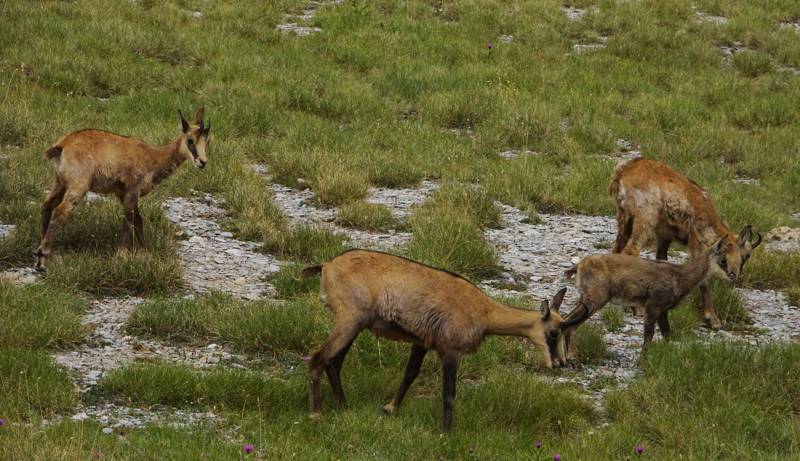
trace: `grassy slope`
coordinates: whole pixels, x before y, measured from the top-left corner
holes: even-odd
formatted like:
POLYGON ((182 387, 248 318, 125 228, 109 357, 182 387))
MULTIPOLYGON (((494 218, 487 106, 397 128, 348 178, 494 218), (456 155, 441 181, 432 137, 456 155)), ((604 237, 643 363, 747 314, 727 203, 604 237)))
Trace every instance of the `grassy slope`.
MULTIPOLYGON (((17 425, 70 407, 77 399, 65 377, 42 350, 71 345, 85 333, 76 320, 82 306, 78 293, 168 295, 181 286, 173 229, 158 206, 165 197, 201 190, 224 195, 234 215, 228 225, 241 236, 264 241, 270 251, 301 261, 321 260, 341 249, 339 238, 315 229, 289 230, 249 162, 268 162, 282 184, 311 186, 321 204, 359 203, 368 184, 403 188, 431 176, 451 185, 416 213, 409 225, 415 236, 410 251, 415 257, 478 276, 494 269, 497 258, 481 239, 479 230, 496 222, 491 200, 498 199, 527 210, 610 213, 605 188, 614 164, 603 159, 622 137, 640 144, 645 155, 665 160, 706 187, 734 228, 752 222, 759 230, 789 223, 787 212, 800 210, 800 171, 795 137, 800 119, 800 80, 778 66, 800 67, 800 35, 778 27, 779 21, 800 18, 800 6, 794 1, 579 1, 572 4, 592 8, 581 22, 568 22, 556 2, 455 1, 432 7, 432 2, 354 1, 320 10, 314 22, 325 32, 300 39, 273 31, 285 12, 302 12, 305 1, 248 2, 146 1, 17 2, 0 3, 0 153, 11 157, 0 161, 0 222, 20 225, 13 238, 0 240, 0 268, 28 263, 38 224, 38 205, 51 178, 42 151, 66 131, 92 126, 166 143, 177 128, 175 111, 204 104, 215 128, 209 168, 201 172, 186 166, 142 202, 149 233, 145 248, 126 256, 116 255, 119 208, 115 202, 82 205, 57 238, 52 269, 42 287, 23 290, 0 286, 1 308, 13 322, 0 326, 0 365, 3 417, 13 422, 0 428, 0 459, 36 454, 43 458, 238 458, 241 444, 226 441, 222 433, 236 424, 262 457, 534 458, 533 439, 544 438, 547 459, 556 449, 573 459, 614 459, 631 455, 634 444, 644 443, 651 458, 793 458, 798 452, 797 345, 756 352, 735 348, 670 345, 656 348, 644 363, 645 378, 610 400, 612 426, 601 430, 573 389, 542 384, 527 375, 537 372, 535 354, 516 340, 491 340, 461 370, 456 434, 438 437, 439 401, 434 359, 429 358, 400 416, 384 419, 376 411, 400 380, 406 347, 361 337, 347 363, 343 377, 353 408, 314 425, 305 419, 305 377, 300 356, 317 344, 329 325, 326 312, 301 294, 286 310, 263 304, 241 305, 223 297, 189 302, 159 297, 136 313, 131 331, 191 342, 221 341, 262 359, 269 377, 218 370, 205 375, 159 363, 122 370, 102 385, 103 398, 215 408, 228 416, 222 427, 193 430, 154 428, 126 433, 126 442, 104 435, 92 424, 69 423, 34 432, 17 425), (716 46, 738 41, 750 49, 726 67, 716 46), (572 43, 594 40, 609 35, 605 51, 571 55, 572 43), (725 27, 695 22, 693 7, 732 18, 725 27), (537 151, 539 155, 504 161, 495 155, 508 149, 537 151), (761 179, 757 187, 730 182, 738 174, 761 179), (442 253, 441 235, 460 240, 442 253), (129 390, 158 382, 140 397, 129 390), (251 403, 264 396, 277 409, 251 403), (499 35, 514 35, 511 44, 498 42, 499 35)), ((796 257, 755 256, 745 274, 749 286, 797 290, 796 257)), ((385 226, 385 215, 353 206, 349 222, 360 227, 385 226)), ((283 277, 280 282, 285 295, 316 290, 283 277)), ((684 308, 680 324, 692 325, 692 313, 684 308)))

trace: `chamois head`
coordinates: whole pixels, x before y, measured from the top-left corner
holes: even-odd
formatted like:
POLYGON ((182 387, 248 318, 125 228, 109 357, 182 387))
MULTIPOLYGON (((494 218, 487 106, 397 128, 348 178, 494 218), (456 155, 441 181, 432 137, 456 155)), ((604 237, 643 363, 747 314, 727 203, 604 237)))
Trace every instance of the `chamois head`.
POLYGON ((196 112, 194 124, 190 124, 183 116, 180 110, 178 111, 181 124, 181 135, 179 151, 198 168, 204 168, 207 162, 206 148, 209 142, 209 135, 211 127, 210 120, 207 127, 204 122, 204 108, 202 107, 196 112))
MULTIPOLYGON (((540 309, 542 324, 542 329, 550 354, 550 360, 554 367, 567 364, 565 350, 565 336, 563 333, 571 327, 584 321, 589 317, 589 311, 584 309, 583 315, 569 315, 570 319, 565 321, 559 313, 559 308, 564 298, 567 288, 562 288, 554 297, 551 304, 546 300, 542 301, 540 309)), ((532 337, 531 341, 535 341, 532 337)))
POLYGON ((729 280, 734 283, 741 274, 744 265, 751 255, 753 250, 761 244, 762 237, 759 233, 754 240, 752 229, 750 225, 744 227, 737 237, 730 235, 724 240, 721 257, 718 261, 719 271, 714 273, 719 277, 721 271, 724 275, 723 279, 729 280))

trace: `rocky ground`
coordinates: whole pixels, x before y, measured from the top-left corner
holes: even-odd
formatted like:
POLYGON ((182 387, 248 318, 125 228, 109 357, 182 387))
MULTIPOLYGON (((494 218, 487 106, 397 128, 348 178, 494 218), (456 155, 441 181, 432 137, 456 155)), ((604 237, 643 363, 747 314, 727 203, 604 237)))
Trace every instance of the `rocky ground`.
POLYGON ((304 25, 310 23, 316 15, 318 9, 327 4, 332 4, 336 5, 340 4, 345 0, 331 0, 327 1, 311 1, 300 14, 289 14, 285 15, 286 22, 277 25, 276 29, 284 33, 289 33, 294 34, 300 37, 307 36, 313 33, 321 32, 322 29, 314 26, 304 25))
MULTIPOLYGON (((525 294, 538 299, 550 299, 561 286, 569 287, 561 312, 570 311, 578 296, 572 282, 564 280, 562 272, 587 255, 606 251, 617 232, 613 218, 598 216, 539 214, 539 222, 531 222, 527 214, 513 207, 498 203, 502 213, 502 226, 484 231, 486 238, 497 250, 503 273, 499 279, 481 281, 480 285, 492 294, 511 296, 525 294)), ((183 236, 178 252, 183 265, 183 275, 192 293, 203 293, 213 289, 246 299, 270 298, 274 291, 266 279, 281 268, 281 263, 273 257, 257 251, 258 243, 240 241, 220 226, 227 214, 224 201, 209 194, 194 193, 190 198, 172 198, 163 203, 166 216, 181 229, 183 236)), ((128 336, 123 328, 127 320, 142 298, 92 300, 83 321, 93 330, 78 350, 55 353, 55 361, 72 371, 78 390, 88 393, 108 370, 136 360, 159 359, 186 364, 198 368, 220 365, 243 368, 248 366, 246 358, 229 352, 215 343, 200 347, 183 346, 128 336)), ((611 354, 601 364, 544 376, 554 381, 575 383, 582 387, 602 414, 605 392, 635 379, 643 329, 642 320, 626 312, 623 327, 615 333, 604 332, 604 340, 611 354)), ((404 232, 368 232, 345 228, 336 223, 337 210, 316 207, 312 191, 295 189, 271 182, 267 165, 253 167, 264 175, 265 185, 273 190, 275 202, 293 225, 314 225, 325 226, 346 236, 352 246, 380 249, 400 249, 408 243, 411 234, 404 232)), ((753 320, 752 328, 739 332, 697 330, 700 340, 718 339, 744 341, 756 345, 774 341, 787 341, 800 337, 800 308, 789 306, 783 294, 778 292, 738 289, 753 320)), ((120 427, 137 427, 156 422, 183 425, 215 421, 215 413, 177 411, 170 408, 132 408, 110 402, 79 406, 69 417, 76 420, 91 418, 100 422, 111 432, 120 427)), ((371 188, 366 201, 388 207, 400 221, 407 219, 413 208, 426 200, 437 189, 437 182, 423 181, 419 187, 411 189, 371 188)), ((767 251, 796 251, 799 239, 796 229, 784 228, 768 233, 765 237, 767 251)), ((16 277, 17 283, 31 283, 37 278, 31 269, 22 268, 7 272, 3 276, 16 277)), ((620 139, 619 152, 638 152, 634 143, 620 139)), ((0 233, 6 235, 14 230, 13 226, 0 225, 0 233)))

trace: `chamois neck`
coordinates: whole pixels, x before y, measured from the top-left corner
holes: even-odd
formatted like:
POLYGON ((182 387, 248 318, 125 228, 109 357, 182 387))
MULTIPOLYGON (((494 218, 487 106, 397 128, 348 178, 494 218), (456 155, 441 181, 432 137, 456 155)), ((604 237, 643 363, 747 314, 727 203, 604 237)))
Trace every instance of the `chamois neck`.
POLYGON ((485 333, 491 335, 528 336, 530 329, 542 318, 539 312, 513 308, 494 301, 490 301, 491 304, 487 314, 485 333))
POLYGON ((156 148, 158 154, 159 160, 157 163, 157 169, 154 175, 154 182, 157 183, 168 177, 186 160, 185 156, 180 153, 179 150, 181 139, 179 136, 169 143, 156 148))
POLYGON ((707 253, 702 254, 694 257, 680 267, 679 270, 682 276, 680 279, 682 292, 687 293, 705 280, 708 275, 709 267, 710 264, 707 253))

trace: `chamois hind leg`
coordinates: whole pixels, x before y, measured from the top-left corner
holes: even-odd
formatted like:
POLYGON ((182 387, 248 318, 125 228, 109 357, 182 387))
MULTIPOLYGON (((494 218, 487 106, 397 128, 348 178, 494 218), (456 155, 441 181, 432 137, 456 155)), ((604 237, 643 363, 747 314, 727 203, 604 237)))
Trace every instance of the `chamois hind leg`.
POLYGON ((40 239, 44 237, 48 229, 52 215, 53 210, 60 204, 66 191, 66 188, 57 177, 47 198, 42 206, 41 215, 41 234, 40 239))
POLYGON ((137 205, 134 209, 135 214, 134 215, 134 221, 135 239, 137 244, 141 246, 144 245, 143 232, 143 221, 139 211, 138 202, 137 205))
POLYGON ((647 243, 651 236, 652 229, 655 227, 652 223, 647 222, 643 217, 637 217, 632 224, 631 236, 625 246, 621 251, 621 253, 635 256, 639 256, 641 250, 647 243))
MULTIPOLYGON (((312 417, 319 417, 321 413, 321 399, 320 376, 323 369, 328 367, 331 361, 341 353, 340 361, 342 362, 349 346, 361 330, 362 326, 358 322, 348 319, 338 319, 337 317, 335 326, 333 331, 329 337, 312 357, 309 366, 309 406, 312 417)), ((338 391, 331 382, 335 393, 338 391)), ((341 386, 339 383, 339 391, 341 386)), ((343 392, 341 396, 343 399, 343 392)))
POLYGON ((412 345, 409 360, 406 367, 404 377, 392 401, 387 404, 383 407, 383 411, 387 414, 393 413, 401 404, 407 391, 418 375, 425 356, 429 350, 419 345, 412 345))
POLYGON ((40 244, 36 252, 37 259, 35 268, 38 270, 46 270, 47 259, 51 252, 51 245, 57 230, 66 220, 69 215, 74 208, 83 198, 88 190, 88 186, 80 186, 74 185, 66 190, 60 204, 57 205, 53 210, 47 230, 42 237, 40 244))
POLYGON ((460 356, 456 353, 451 352, 449 353, 440 353, 440 357, 442 364, 442 387, 443 409, 443 418, 442 427, 444 432, 449 432, 452 427, 454 409, 454 405, 456 394, 456 382, 457 372, 460 356))
POLYGON ((632 216, 627 213, 620 208, 617 213, 617 235, 616 240, 612 249, 612 253, 618 253, 622 252, 631 237, 634 220, 632 216))
POLYGON ((655 331, 655 326, 658 319, 659 318, 658 309, 652 306, 646 305, 645 308, 644 329, 643 352, 652 341, 655 331))
POLYGON ((711 329, 716 330, 721 329, 722 324, 716 313, 715 309, 713 305, 707 281, 705 281, 699 285, 702 302, 703 314, 705 322, 711 329))

